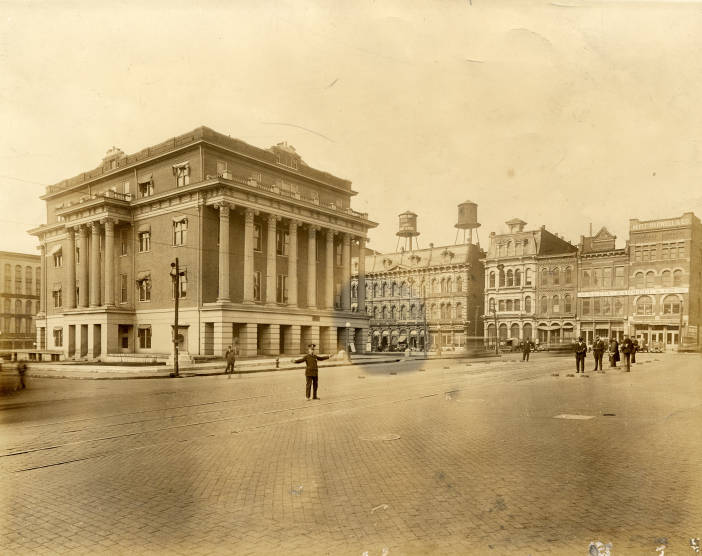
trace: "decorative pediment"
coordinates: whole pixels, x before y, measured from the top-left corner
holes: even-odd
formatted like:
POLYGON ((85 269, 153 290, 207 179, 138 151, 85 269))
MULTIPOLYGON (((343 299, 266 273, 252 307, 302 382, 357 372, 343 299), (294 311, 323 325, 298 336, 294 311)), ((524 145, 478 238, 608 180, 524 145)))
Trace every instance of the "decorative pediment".
POLYGON ((616 236, 615 236, 608 231, 606 227, 602 227, 593 238, 593 242, 610 242, 616 240, 616 236))

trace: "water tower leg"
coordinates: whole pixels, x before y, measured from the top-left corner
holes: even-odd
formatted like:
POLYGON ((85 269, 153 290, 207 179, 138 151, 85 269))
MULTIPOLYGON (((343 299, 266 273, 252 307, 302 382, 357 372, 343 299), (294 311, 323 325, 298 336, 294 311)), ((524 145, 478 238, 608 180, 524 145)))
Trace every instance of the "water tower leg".
POLYGON ((472 229, 468 229, 468 244, 472 244, 472 229))

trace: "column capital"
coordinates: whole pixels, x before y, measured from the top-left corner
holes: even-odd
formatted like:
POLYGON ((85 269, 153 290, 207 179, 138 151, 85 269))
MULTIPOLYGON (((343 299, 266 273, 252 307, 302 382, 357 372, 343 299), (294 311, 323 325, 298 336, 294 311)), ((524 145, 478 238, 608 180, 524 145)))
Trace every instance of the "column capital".
POLYGON ((269 224, 276 223, 282 220, 282 217, 278 215, 270 213, 266 213, 263 217, 269 224))
POLYGON ((350 233, 344 232, 342 234, 342 239, 345 246, 348 245, 352 244, 351 243, 352 238, 350 233))
POLYGON ((100 222, 98 221, 93 221, 89 223, 91 230, 94 234, 100 232, 100 222))
POLYGON ((100 220, 100 223, 104 225, 105 229, 105 232, 108 233, 108 232, 113 233, 114 229, 114 225, 116 224, 116 219, 108 217, 109 218, 104 218, 100 220))
POLYGON ((245 222, 251 224, 253 223, 254 217, 258 212, 251 208, 247 207, 244 210, 244 212, 245 222))
POLYGON ((218 202, 212 205, 215 210, 219 210, 220 214, 220 217, 228 217, 230 209, 234 208, 234 204, 227 202, 218 202))
POLYGON ((88 224, 79 224, 81 225, 74 226, 74 231, 78 231, 79 235, 83 236, 87 236, 88 228, 88 224))

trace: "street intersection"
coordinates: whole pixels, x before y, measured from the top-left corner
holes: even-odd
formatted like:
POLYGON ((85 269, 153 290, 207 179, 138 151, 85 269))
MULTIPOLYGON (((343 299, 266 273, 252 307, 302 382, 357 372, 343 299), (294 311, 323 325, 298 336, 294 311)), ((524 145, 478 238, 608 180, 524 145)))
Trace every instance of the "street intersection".
POLYGON ((702 380, 700 355, 642 354, 630 374, 614 369, 574 377, 574 359, 538 353, 527 363, 514 356, 486 359, 409 360, 391 364, 337 367, 320 370, 319 401, 304 400, 304 369, 243 375, 143 380, 30 379, 28 390, 0 399, 0 552, 10 554, 98 553, 115 554, 383 554, 587 554, 591 542, 611 543, 611 554, 694 554, 691 539, 702 537, 702 380))

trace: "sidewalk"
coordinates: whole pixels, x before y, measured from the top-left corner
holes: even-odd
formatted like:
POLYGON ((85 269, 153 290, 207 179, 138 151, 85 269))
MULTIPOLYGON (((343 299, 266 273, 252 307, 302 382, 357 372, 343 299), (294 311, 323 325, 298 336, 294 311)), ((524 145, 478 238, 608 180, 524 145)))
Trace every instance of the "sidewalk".
MULTIPOLYGON (((29 363, 27 377, 47 378, 90 379, 98 380, 103 379, 118 379, 169 378, 173 371, 173 367, 166 365, 131 366, 58 363, 29 363)), ((241 359, 236 362, 235 374, 291 370, 303 368, 302 364, 292 364, 293 357, 288 355, 279 357, 277 367, 275 357, 246 359, 241 359)), ((400 353, 390 356, 364 355, 354 355, 350 363, 344 359, 330 359, 319 363, 320 368, 356 365, 365 365, 395 362, 405 358, 400 353)), ((219 361, 185 365, 180 365, 179 374, 183 377, 223 375, 226 364, 223 360, 219 361)))

